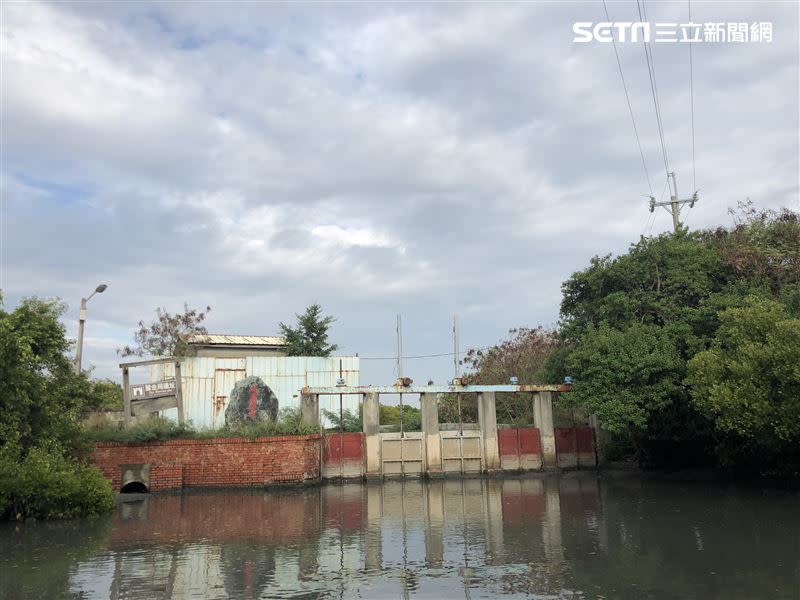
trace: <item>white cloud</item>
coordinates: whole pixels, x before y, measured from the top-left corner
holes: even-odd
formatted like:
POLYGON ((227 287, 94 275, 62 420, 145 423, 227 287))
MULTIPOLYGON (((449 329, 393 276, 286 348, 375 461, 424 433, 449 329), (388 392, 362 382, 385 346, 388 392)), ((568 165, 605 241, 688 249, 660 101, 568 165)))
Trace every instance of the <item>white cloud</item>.
MULTIPOLYGON (((340 5, 192 5, 147 3, 3 4, 3 101, 4 293, 11 304, 23 294, 60 295, 74 304, 101 279, 109 282, 109 292, 93 301, 92 315, 106 324, 86 356, 114 376, 116 357, 110 353, 155 306, 212 305, 213 329, 265 334, 316 300, 338 317, 335 339, 349 352, 391 353, 394 312, 403 312, 408 352, 433 353, 447 350, 450 313, 469 315, 462 326, 465 343, 491 344, 511 326, 554 322, 559 306, 559 282, 597 253, 623 250, 645 230, 649 216, 642 194, 648 193, 611 47, 572 44, 571 23, 599 17, 596 4, 340 5)), ((699 203, 689 216, 692 226, 726 223, 725 209, 748 195, 765 207, 798 204, 798 9, 794 4, 752 3, 698 5, 698 20, 771 20, 777 24, 774 44, 698 47, 695 54, 695 106, 699 203)), ((670 155, 682 190, 691 191, 691 167, 686 50, 661 46, 654 51, 670 155)), ((656 195, 663 184, 649 86, 640 46, 620 49, 656 195)), ((680 18, 685 3, 655 5, 653 18, 680 18)), ((391 373, 370 365, 367 379, 383 384, 391 373)), ((660 214, 653 231, 667 230, 670 219, 660 214)))
POLYGON ((382 248, 392 246, 388 238, 381 233, 367 228, 344 228, 337 225, 318 225, 311 229, 312 235, 320 239, 323 243, 336 246, 350 247, 351 246, 374 247, 382 248))

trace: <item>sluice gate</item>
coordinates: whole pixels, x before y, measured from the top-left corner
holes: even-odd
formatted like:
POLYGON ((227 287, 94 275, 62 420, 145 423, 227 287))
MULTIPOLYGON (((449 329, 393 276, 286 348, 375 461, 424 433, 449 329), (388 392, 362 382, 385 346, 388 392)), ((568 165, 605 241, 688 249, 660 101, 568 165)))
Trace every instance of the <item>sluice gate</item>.
POLYGON ((354 478, 467 476, 472 474, 553 470, 561 468, 594 468, 597 464, 595 448, 596 431, 590 427, 555 428, 553 417, 553 394, 569 391, 571 385, 482 385, 353 387, 347 386, 302 388, 301 409, 305 423, 319 427, 321 423, 320 410, 320 396, 343 395, 360 395, 363 428, 362 432, 350 433, 324 433, 321 471, 322 478, 354 478), (381 431, 379 402, 381 394, 419 395, 421 431, 381 431), (439 401, 443 394, 474 394, 477 398, 477 423, 464 427, 440 429, 439 416, 439 401), (497 425, 496 393, 531 395, 534 425, 516 426, 497 425))

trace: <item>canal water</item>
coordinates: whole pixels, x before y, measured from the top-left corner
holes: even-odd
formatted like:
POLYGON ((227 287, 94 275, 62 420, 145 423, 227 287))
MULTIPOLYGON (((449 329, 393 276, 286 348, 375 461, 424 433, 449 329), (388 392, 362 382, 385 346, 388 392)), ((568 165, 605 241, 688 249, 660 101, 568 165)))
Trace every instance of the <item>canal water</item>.
POLYGON ((388 482, 381 484, 346 484, 274 491, 233 490, 142 496, 120 503, 113 515, 99 519, 56 523, 0 524, 0 598, 111 598, 115 599, 204 598, 491 598, 503 596, 525 598, 800 598, 800 496, 795 492, 741 488, 720 484, 655 481, 632 476, 612 478, 583 474, 557 477, 388 482))

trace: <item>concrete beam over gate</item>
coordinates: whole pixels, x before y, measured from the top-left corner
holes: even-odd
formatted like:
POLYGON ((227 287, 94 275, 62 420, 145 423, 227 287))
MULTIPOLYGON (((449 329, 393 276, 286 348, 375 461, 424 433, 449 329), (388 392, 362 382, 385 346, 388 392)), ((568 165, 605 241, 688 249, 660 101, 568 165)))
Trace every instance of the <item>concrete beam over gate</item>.
POLYGON ((304 395, 362 394, 374 393, 381 394, 433 394, 456 393, 539 392, 569 392, 572 386, 568 384, 529 384, 525 385, 473 385, 457 386, 449 385, 399 386, 342 386, 320 387, 306 387, 300 392, 304 395))

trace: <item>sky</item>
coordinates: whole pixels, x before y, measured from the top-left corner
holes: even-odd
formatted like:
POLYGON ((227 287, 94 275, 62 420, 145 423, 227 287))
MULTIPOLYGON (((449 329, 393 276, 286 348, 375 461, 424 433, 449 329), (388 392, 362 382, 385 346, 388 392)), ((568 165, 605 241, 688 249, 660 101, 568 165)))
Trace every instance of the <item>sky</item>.
MULTIPOLYGON (((664 198, 665 170, 643 44, 619 43, 620 59, 651 183, 645 174, 611 43, 573 43, 573 23, 605 21, 602 2, 432 3, 232 3, 176 2, 1 3, 0 12, 1 284, 7 310, 27 296, 58 297, 69 305, 64 320, 69 336, 76 336, 78 302, 102 282, 109 288, 89 301, 83 361, 97 377, 120 378, 116 348, 130 342, 139 319, 151 320, 156 307, 210 306, 209 332, 269 335, 314 301, 337 318, 330 335, 342 355, 394 357, 396 314, 402 314, 404 355, 450 353, 452 316, 459 313, 461 348, 490 346, 504 338, 509 328, 557 324, 561 283, 595 256, 623 252, 642 235, 662 234, 673 226, 666 211, 648 212, 646 195, 664 198)), ((693 43, 694 161, 688 44, 651 44, 667 156, 682 198, 699 188, 700 202, 684 216, 690 229, 731 224, 728 209, 749 197, 758 208, 800 207, 798 2, 691 2, 693 22, 772 22, 772 43, 693 43)), ((443 383, 453 375, 452 356, 404 361, 404 375, 443 383)), ((646 3, 649 22, 688 22, 688 2, 646 3)), ((393 383, 394 360, 362 360, 361 384, 393 383)), ((638 21, 636 1, 608 2, 611 21, 638 21)))

